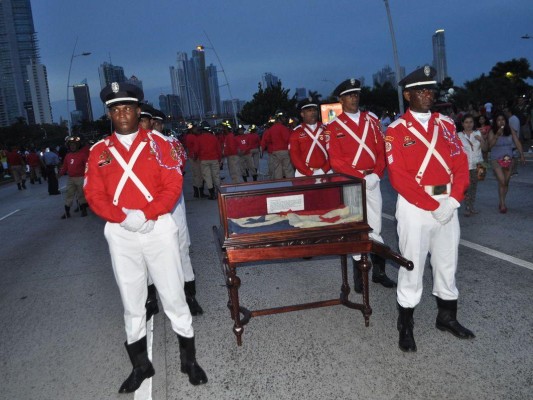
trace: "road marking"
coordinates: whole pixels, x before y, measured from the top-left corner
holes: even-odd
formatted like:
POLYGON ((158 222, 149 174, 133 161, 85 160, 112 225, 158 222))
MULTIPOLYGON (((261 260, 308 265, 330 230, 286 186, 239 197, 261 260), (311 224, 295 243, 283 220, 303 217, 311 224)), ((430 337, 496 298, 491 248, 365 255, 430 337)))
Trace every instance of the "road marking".
POLYGON ((18 212, 19 211, 21 210, 19 209, 16 210, 8 214, 1 218, 0 217, 0 221, 1 221, 14 214, 18 212))
MULTIPOLYGON (((460 244, 471 249, 476 250, 483 253, 500 259, 522 267, 529 269, 533 271, 533 263, 523 260, 489 248, 460 238, 460 244)), ((382 213, 383 218, 393 221, 395 221, 395 217, 387 214, 382 213)))
MULTIPOLYGON (((142 384, 139 388, 134 394, 134 400, 152 400, 152 377, 144 380, 142 384)), ((154 322, 155 316, 152 317, 147 325, 147 350, 150 361, 152 361, 153 334, 154 322)))

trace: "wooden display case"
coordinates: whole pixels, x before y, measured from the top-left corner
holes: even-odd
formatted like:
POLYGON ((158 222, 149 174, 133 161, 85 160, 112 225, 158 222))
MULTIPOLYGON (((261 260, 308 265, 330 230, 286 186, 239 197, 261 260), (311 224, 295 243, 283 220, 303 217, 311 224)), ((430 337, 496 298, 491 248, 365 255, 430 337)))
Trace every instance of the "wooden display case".
POLYGON ((339 304, 362 311, 367 327, 372 310, 369 303, 368 282, 368 271, 371 266, 368 254, 374 253, 393 260, 411 270, 412 263, 393 252, 388 247, 369 239, 370 228, 366 216, 366 201, 364 180, 337 174, 319 176, 256 182, 221 186, 218 198, 220 226, 213 229, 221 263, 225 274, 229 297, 228 305, 234 324, 233 330, 237 338, 237 343, 241 346, 244 327, 252 317, 339 304), (312 257, 326 255, 339 255, 341 259, 342 273, 341 293, 339 298, 310 303, 251 311, 240 305, 238 292, 241 283, 236 271, 240 264, 266 260, 312 257), (348 301, 350 289, 347 276, 347 254, 362 253, 359 265, 363 273, 363 304, 348 301))

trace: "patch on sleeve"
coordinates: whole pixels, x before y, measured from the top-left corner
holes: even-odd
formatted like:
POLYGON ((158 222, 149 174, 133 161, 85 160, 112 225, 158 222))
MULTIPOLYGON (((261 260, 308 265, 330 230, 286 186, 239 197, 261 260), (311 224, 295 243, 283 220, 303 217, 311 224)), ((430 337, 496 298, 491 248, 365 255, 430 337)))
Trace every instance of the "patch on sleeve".
POLYGON ((391 143, 387 141, 386 143, 385 141, 385 148, 386 152, 390 152, 392 149, 392 145, 391 143))
POLYGON ((388 154, 387 160, 389 165, 393 163, 393 156, 391 153, 389 156, 388 154))
POLYGON ((385 136, 385 141, 389 142, 393 142, 394 141, 394 137, 392 136, 389 135, 385 136))

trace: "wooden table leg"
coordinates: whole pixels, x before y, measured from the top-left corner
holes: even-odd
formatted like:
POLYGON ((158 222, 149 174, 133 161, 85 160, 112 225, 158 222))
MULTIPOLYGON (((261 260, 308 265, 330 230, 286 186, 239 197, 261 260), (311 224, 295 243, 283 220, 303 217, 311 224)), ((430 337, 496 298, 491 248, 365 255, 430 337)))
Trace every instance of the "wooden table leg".
POLYGON ((368 327, 369 325, 369 318, 372 313, 372 310, 369 303, 369 270, 371 265, 369 261, 368 253, 361 253, 361 261, 359 264, 359 268, 361 269, 363 284, 363 313, 365 321, 365 326, 368 327))
POLYGON ((232 310, 232 316, 234 323, 233 331, 236 336, 238 346, 242 346, 242 334, 244 329, 242 323, 241 325, 240 310, 238 292, 241 283, 240 279, 236 274, 236 268, 230 264, 229 269, 229 273, 227 279, 227 283, 230 294, 230 302, 232 310))
POLYGON ((341 300, 346 301, 348 300, 349 295, 350 291, 350 287, 348 283, 347 261, 347 257, 345 253, 344 255, 341 255, 341 261, 342 277, 341 296, 341 300))

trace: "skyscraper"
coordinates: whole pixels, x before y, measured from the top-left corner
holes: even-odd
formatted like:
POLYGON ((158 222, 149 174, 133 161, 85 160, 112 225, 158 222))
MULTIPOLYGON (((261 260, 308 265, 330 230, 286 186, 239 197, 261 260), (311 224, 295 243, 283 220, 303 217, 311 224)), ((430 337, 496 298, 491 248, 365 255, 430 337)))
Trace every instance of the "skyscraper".
POLYGON ((262 79, 263 87, 264 89, 269 88, 273 86, 277 86, 280 82, 278 77, 269 72, 263 74, 262 79))
POLYGON ((210 108, 207 114, 216 115, 220 114, 221 109, 220 102, 220 94, 218 80, 218 72, 216 66, 211 64, 206 68, 207 84, 209 95, 209 102, 210 108))
POLYGON ((22 117, 32 123, 35 119, 33 113, 32 99, 27 66, 32 63, 39 64, 40 58, 35 33, 30 0, 1 0, 0 5, 0 74, 1 78, 0 83, 0 126, 7 126, 16 121, 17 117, 22 117))
POLYGON ((447 65, 445 47, 445 42, 444 29, 438 29, 432 37, 433 49, 433 66, 436 70, 437 74, 436 78, 438 83, 440 83, 448 76, 447 69, 447 65))
MULTIPOLYGON (((388 65, 383 67, 383 68, 372 75, 373 81, 374 86, 379 85, 383 86, 387 81, 395 88, 397 87, 396 74, 394 70, 388 65)), ((400 81, 405 75, 405 67, 400 67, 400 81)))
POLYGON ((123 67, 114 65, 105 61, 104 63, 100 65, 99 70, 100 85, 102 89, 108 85, 113 82, 125 82, 126 80, 123 67))
POLYGON ((126 82, 134 85, 138 87, 142 90, 143 90, 143 85, 142 80, 138 79, 138 77, 134 75, 132 75, 128 80, 127 78, 126 82))
POLYGON ((305 98, 307 98, 307 89, 305 88, 296 88, 295 91, 296 99, 299 101, 305 98))
MULTIPOLYGON (((34 120, 31 122, 39 124, 52 124, 52 111, 49 96, 49 90, 48 86, 46 69, 45 65, 32 63, 26 66, 31 96, 31 104, 33 111, 34 120)), ((28 118, 28 123, 30 123, 30 117, 28 118)))
POLYGON ((89 87, 86 83, 82 83, 73 85, 74 98, 75 102, 76 110, 81 112, 81 120, 93 121, 93 117, 91 101, 90 96, 89 87))

